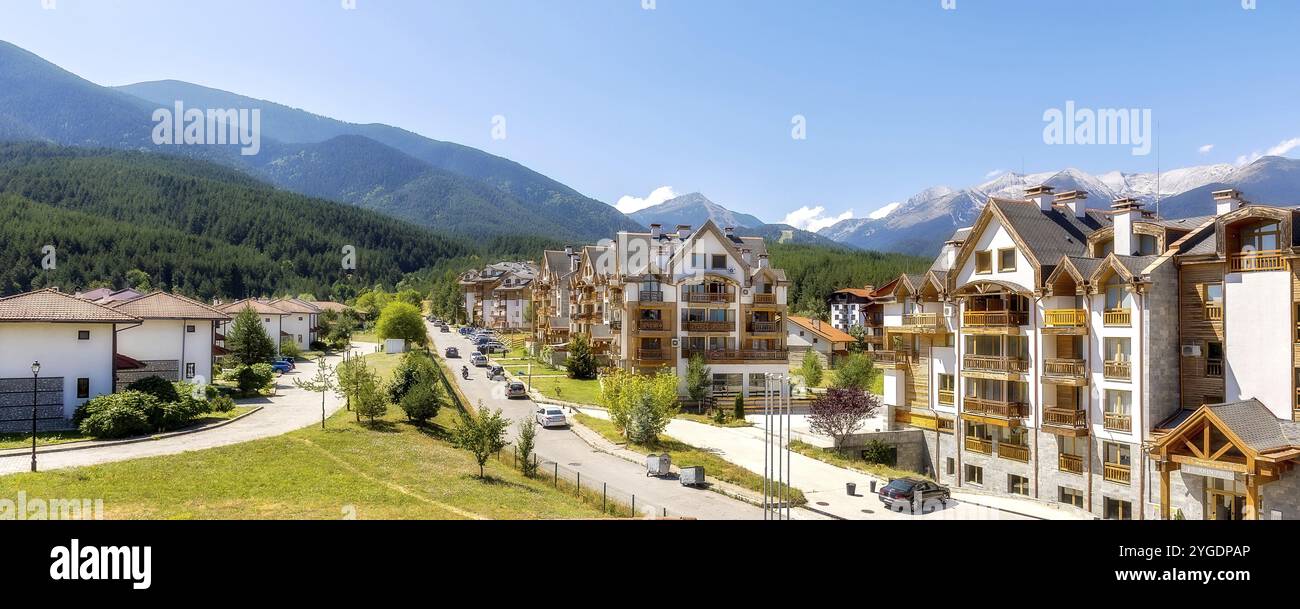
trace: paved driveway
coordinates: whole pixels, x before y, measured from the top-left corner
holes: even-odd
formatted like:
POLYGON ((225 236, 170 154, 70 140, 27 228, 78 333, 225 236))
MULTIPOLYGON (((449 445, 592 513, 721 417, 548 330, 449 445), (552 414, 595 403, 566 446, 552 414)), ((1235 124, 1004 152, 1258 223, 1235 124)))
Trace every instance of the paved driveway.
MULTIPOLYGON (((293 378, 308 378, 316 374, 316 363, 299 363, 295 371, 278 377, 276 397, 239 401, 239 405, 262 405, 261 410, 232 423, 214 429, 157 440, 48 453, 38 453, 38 468, 44 470, 83 466, 218 447, 284 434, 314 424, 319 425, 321 417, 321 394, 305 392, 292 384, 293 378)), ((0 475, 28 471, 30 466, 29 453, 0 457, 0 475)), ((345 404, 329 392, 325 402, 327 415, 332 414, 345 404)), ((374 351, 374 344, 359 343, 353 347, 353 352, 362 354, 374 351)), ((342 361, 342 354, 325 359, 331 365, 336 365, 342 361)))
MULTIPOLYGON (((659 513, 666 507, 670 516, 686 516, 704 519, 761 519, 763 515, 761 508, 706 490, 683 487, 676 480, 647 478, 643 467, 607 453, 596 451, 569 429, 539 429, 537 453, 544 459, 552 460, 569 469, 581 472, 584 484, 601 481, 628 494, 635 494, 638 510, 659 513)), ((440 355, 449 346, 455 346, 463 356, 460 360, 447 360, 457 382, 471 402, 481 401, 486 408, 503 410, 504 415, 516 421, 510 433, 511 441, 516 437, 518 421, 533 414, 537 406, 530 400, 509 400, 504 397, 504 383, 486 379, 486 369, 471 367, 470 381, 461 380, 459 371, 463 365, 468 365, 467 355, 475 350, 470 342, 455 332, 441 333, 430 325, 430 333, 440 355)))

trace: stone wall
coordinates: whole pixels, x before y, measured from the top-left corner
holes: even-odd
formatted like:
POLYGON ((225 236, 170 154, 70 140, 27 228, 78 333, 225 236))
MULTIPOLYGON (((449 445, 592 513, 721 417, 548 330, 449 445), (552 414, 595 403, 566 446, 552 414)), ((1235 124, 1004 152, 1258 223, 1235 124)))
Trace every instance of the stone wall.
POLYGON ((843 445, 848 449, 859 449, 874 440, 878 440, 890 446, 895 448, 897 454, 896 467, 907 470, 925 474, 933 471, 934 464, 930 457, 926 434, 931 433, 918 429, 904 429, 906 430, 888 431, 854 434, 846 438, 843 445))

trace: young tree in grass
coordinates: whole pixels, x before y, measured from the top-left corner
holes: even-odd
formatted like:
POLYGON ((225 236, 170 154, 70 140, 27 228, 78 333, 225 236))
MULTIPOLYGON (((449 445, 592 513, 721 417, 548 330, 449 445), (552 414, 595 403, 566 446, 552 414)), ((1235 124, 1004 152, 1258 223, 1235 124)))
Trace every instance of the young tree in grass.
POLYGON ((800 373, 807 387, 819 387, 824 377, 824 371, 821 360, 815 350, 809 349, 803 358, 800 368, 800 373))
POLYGON ((360 368, 351 372, 356 375, 351 380, 351 390, 350 398, 358 423, 364 417, 369 418, 371 424, 387 413, 387 400, 380 386, 380 381, 376 372, 359 358, 353 361, 360 362, 360 368))
POLYGON ((377 333, 380 340, 395 339, 403 339, 411 343, 422 347, 426 345, 428 338, 420 310, 407 302, 390 302, 384 307, 376 324, 377 333))
POLYGON ((698 404, 702 402, 707 396, 711 386, 712 378, 711 370, 706 364, 703 356, 698 353, 693 353, 688 363, 687 374, 687 392, 691 399, 698 404))
POLYGON ((319 392, 321 396, 321 426, 324 430, 326 423, 326 393, 331 391, 338 392, 339 386, 336 381, 334 368, 325 363, 322 358, 315 375, 307 379, 294 378, 293 383, 299 388, 311 392, 319 392))
POLYGON ((231 329, 226 337, 226 345, 235 361, 241 364, 248 365, 269 362, 277 353, 276 347, 267 333, 262 324, 260 316, 250 307, 246 307, 237 314, 231 325, 231 329))
POLYGON ((536 474, 537 465, 532 459, 532 454, 535 448, 537 427, 535 419, 530 416, 519 420, 519 426, 520 430, 516 442, 519 457, 522 461, 521 469, 525 476, 531 477, 536 474))
POLYGON ((501 410, 491 411, 483 409, 480 401, 477 410, 477 417, 466 413, 461 413, 461 421, 453 431, 453 443, 458 447, 473 453, 480 468, 480 480, 485 478, 485 465, 488 459, 507 445, 505 440, 510 420, 503 417, 501 410))
POLYGON ((399 403, 400 408, 405 412, 410 421, 418 425, 424 425, 437 416, 443 402, 442 389, 439 385, 428 383, 421 383, 407 391, 399 403))
POLYGON ((862 428, 866 421, 880 409, 880 401, 877 396, 854 389, 830 389, 827 393, 814 400, 810 407, 808 421, 810 430, 814 433, 831 436, 836 449, 841 450, 846 437, 862 428))
POLYGON ((864 392, 868 390, 874 377, 878 372, 869 356, 862 354, 854 354, 847 357, 836 372, 835 379, 833 384, 835 388, 844 389, 852 389, 864 392))
POLYGON ((854 324, 849 329, 847 333, 853 337, 855 341, 849 345, 850 349, 853 353, 860 353, 865 351, 866 339, 868 335, 866 328, 859 324, 854 324))
POLYGON ((361 378, 366 372, 366 365, 361 357, 353 357, 338 365, 336 369, 337 387, 336 394, 347 399, 346 408, 351 411, 351 400, 358 390, 361 378))
POLYGON ((589 338, 585 335, 579 334, 572 338, 569 345, 569 354, 564 363, 569 377, 575 379, 595 379, 597 371, 597 366, 595 356, 592 350, 589 338))
POLYGON ((678 377, 670 372, 662 372, 653 376, 642 375, 620 370, 606 377, 602 383, 602 402, 609 410, 611 420, 630 442, 646 445, 654 445, 671 420, 678 412, 677 388, 678 377))

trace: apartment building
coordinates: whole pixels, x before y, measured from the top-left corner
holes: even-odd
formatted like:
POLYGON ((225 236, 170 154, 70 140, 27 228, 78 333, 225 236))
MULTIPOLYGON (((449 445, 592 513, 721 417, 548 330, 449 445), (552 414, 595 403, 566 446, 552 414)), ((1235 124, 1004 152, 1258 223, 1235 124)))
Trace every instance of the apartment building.
POLYGON ((679 391, 685 395, 686 366, 693 355, 701 356, 712 370, 714 395, 756 394, 762 390, 765 374, 789 372, 785 327, 788 282, 783 271, 771 267, 763 238, 737 236, 732 228, 720 228, 709 220, 697 231, 685 224, 670 232, 653 223, 647 233, 620 232, 614 242, 580 249, 576 269, 569 278, 572 303, 569 335, 586 334, 611 365, 644 373, 673 369, 681 380, 679 391))
POLYGON ((1188 519, 1300 518, 1300 480, 1288 473, 1300 450, 1300 428, 1295 424, 1300 373, 1300 270, 1293 268, 1295 209, 1248 204, 1236 192, 1215 193, 1219 208, 1214 216, 1170 220, 1157 217, 1132 200, 1115 201, 1108 212, 1087 209, 1084 192, 1053 193, 1051 187, 1036 187, 1023 200, 991 199, 972 228, 953 236, 928 273, 900 277, 889 294, 881 294, 886 348, 874 355, 884 372, 884 398, 895 426, 923 429, 929 446, 932 473, 945 484, 1033 498, 1108 519, 1170 518, 1176 510, 1188 519))
POLYGON ((285 315, 282 319, 282 330, 285 334, 285 340, 294 343, 301 352, 308 351, 312 342, 317 341, 318 317, 321 311, 316 305, 297 298, 285 298, 271 301, 267 304, 284 311, 285 315))
POLYGON ((278 353, 281 343, 292 338, 290 334, 284 330, 285 320, 291 313, 272 305, 267 301, 256 299, 246 299, 214 307, 219 311, 227 315, 230 320, 220 321, 218 330, 220 335, 218 341, 224 343, 236 317, 244 311, 250 309, 257 314, 267 335, 275 345, 278 353))
POLYGON ((230 321, 230 316, 212 307, 184 297, 163 292, 156 292, 130 300, 111 302, 108 306, 127 315, 141 319, 140 323, 117 330, 116 352, 141 364, 125 369, 118 367, 115 387, 124 387, 137 380, 150 376, 158 376, 169 380, 208 383, 214 379, 212 372, 216 353, 216 330, 219 324, 230 321))
POLYGON ((514 331, 531 329, 531 322, 528 318, 527 309, 532 300, 532 286, 539 272, 537 265, 532 262, 502 262, 466 272, 460 276, 459 281, 465 302, 465 309, 471 325, 514 331))
POLYGON ((547 346, 562 352, 569 338, 571 319, 570 313, 573 300, 570 279, 577 271, 582 256, 570 246, 561 251, 546 250, 543 254, 542 263, 533 286, 533 301, 535 320, 534 344, 539 348, 547 346))
POLYGON ((884 343, 884 302, 890 302, 899 280, 895 279, 878 288, 870 285, 860 288, 849 288, 835 291, 827 300, 832 326, 839 331, 850 333, 856 328, 861 328, 865 351, 882 350, 884 343))

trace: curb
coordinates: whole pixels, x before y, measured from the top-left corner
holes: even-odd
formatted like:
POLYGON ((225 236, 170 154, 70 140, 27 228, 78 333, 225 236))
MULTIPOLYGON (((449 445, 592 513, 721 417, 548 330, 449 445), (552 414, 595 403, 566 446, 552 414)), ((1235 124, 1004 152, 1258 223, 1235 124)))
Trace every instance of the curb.
MULTIPOLYGON (((119 446, 161 440, 179 436, 189 435, 223 427, 245 418, 262 410, 266 406, 255 406, 252 410, 230 419, 192 429, 180 430, 142 437, 110 441, 82 440, 37 448, 36 454, 45 454, 119 446)), ((30 449, 11 449, 0 452, 0 459, 9 457, 26 456, 32 455, 30 449)))

